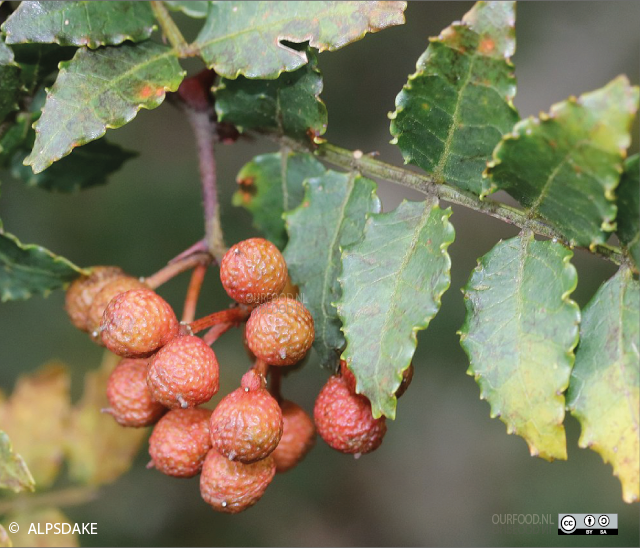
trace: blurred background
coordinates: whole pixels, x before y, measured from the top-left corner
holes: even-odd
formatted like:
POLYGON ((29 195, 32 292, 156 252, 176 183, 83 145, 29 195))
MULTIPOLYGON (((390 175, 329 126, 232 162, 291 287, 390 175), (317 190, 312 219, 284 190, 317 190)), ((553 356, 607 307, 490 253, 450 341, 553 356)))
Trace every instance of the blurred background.
MULTIPOLYGON (((443 298, 441 311, 425 332, 419 333, 413 384, 402 400, 381 449, 358 460, 329 449, 321 440, 299 467, 276 478, 258 505, 239 516, 216 514, 199 497, 198 479, 176 480, 146 469, 146 445, 129 473, 103 489, 97 501, 63 509, 73 522, 98 522, 98 536, 81 536, 82 546, 245 545, 499 545, 511 546, 580 545, 585 537, 557 537, 557 513, 618 512, 620 535, 598 539, 599 546, 639 545, 639 507, 622 503, 620 484, 596 453, 578 448, 579 424, 570 416, 566 420, 569 461, 551 463, 530 457, 524 440, 506 434, 505 424, 489 417, 489 404, 479 400, 479 388, 465 373, 469 363, 456 334, 464 319, 461 290, 477 260, 501 239, 516 235, 517 230, 494 219, 453 206, 456 241, 451 247, 452 285, 443 298), (507 530, 491 522, 494 514, 551 514, 555 526, 546 532, 507 530)), ((0 212, 5 228, 25 242, 39 243, 83 266, 115 263, 134 275, 149 275, 202 236, 203 227, 197 162, 189 127, 176 108, 164 103, 156 112, 141 111, 133 122, 107 135, 111 141, 141 152, 105 185, 71 196, 30 188, 3 173, 0 212)), ((523 2, 518 5, 516 69, 518 92, 515 103, 522 117, 534 115, 569 96, 599 88, 622 72, 636 84, 640 81, 640 2, 601 1, 597 2, 523 2)), ((471 8, 471 2, 409 2, 404 26, 387 29, 341 50, 318 57, 326 88, 322 95, 329 111, 329 128, 325 138, 344 147, 379 152, 383 160, 401 165, 401 153, 389 143, 387 112, 394 110, 394 100, 432 37, 471 8)), ((48 297, 0 304, 0 387, 10 393, 18 376, 55 357, 72 367, 74 398, 78 398, 85 373, 99 366, 102 352, 68 322, 63 309, 64 293, 59 290, 48 297)), ((276 149, 270 141, 258 141, 218 147, 219 179, 227 244, 254 235, 249 214, 230 205, 237 170, 255 155, 276 149)), ((238 332, 230 332, 214 345, 221 365, 221 395, 233 390, 249 364, 238 332)), ((283 394, 312 412, 314 399, 328 375, 313 358, 304 369, 284 379, 283 394)), ((573 297, 582 307, 615 266, 577 250, 574 261, 579 273, 579 286, 573 297)), ((200 316, 228 305, 215 270, 208 275, 198 311, 200 316)), ((381 181, 379 191, 385 211, 392 210, 403 199, 420 200, 422 195, 381 181)), ((160 293, 179 309, 189 279, 184 275, 162 287, 160 293)), ((195 35, 201 23, 176 15, 189 37, 195 35)), ((632 152, 638 149, 637 121, 632 152)))

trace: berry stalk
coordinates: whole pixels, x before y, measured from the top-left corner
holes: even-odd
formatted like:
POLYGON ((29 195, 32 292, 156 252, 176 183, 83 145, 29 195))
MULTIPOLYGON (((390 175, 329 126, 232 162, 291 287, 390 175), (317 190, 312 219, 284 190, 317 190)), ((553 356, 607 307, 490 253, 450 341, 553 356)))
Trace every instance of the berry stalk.
POLYGON ((183 310, 182 323, 190 323, 194 321, 195 317, 196 309, 201 289, 207 269, 207 265, 203 264, 199 264, 193 270, 190 282, 185 299, 184 309, 183 310))
POLYGON ((204 317, 189 323, 188 326, 194 334, 211 327, 218 326, 226 324, 230 324, 230 327, 237 325, 247 320, 251 312, 251 308, 247 306, 239 306, 216 312, 204 317))
POLYGON ((142 280, 149 288, 154 289, 159 287, 181 273, 191 269, 199 265, 208 265, 212 260, 210 253, 195 253, 187 256, 179 260, 174 260, 152 275, 142 280))

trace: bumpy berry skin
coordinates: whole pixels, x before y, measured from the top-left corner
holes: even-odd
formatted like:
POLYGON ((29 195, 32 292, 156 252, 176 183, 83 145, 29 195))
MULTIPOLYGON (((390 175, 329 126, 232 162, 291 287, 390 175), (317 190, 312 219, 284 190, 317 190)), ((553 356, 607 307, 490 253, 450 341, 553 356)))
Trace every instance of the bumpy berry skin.
POLYGON ((178 335, 180 326, 175 314, 169 304, 161 297, 151 289, 134 289, 120 294, 109 302, 104 312, 101 327, 101 333, 102 341, 109 350, 123 357, 147 357, 159 348, 163 346, 178 335))
POLYGON ((295 364, 303 358, 312 345, 315 335, 313 318, 304 305, 297 300, 286 298, 279 298, 273 301, 263 304, 253 310, 246 326, 247 344, 256 357, 271 365, 279 366, 295 364))
POLYGON ((275 245, 262 238, 252 238, 238 243, 230 248, 223 258, 220 267, 220 275, 223 287, 231 298, 239 302, 247 304, 255 304, 264 302, 278 296, 286 284, 288 275, 286 263, 282 255, 275 245))
POLYGON ((104 312, 110 301, 118 295, 129 290, 147 288, 146 284, 131 276, 121 276, 107 282, 95 296, 93 301, 89 309, 87 324, 89 332, 93 340, 101 345, 100 328, 104 312))
POLYGON ((314 423, 309 415, 299 405, 287 400, 283 400, 280 404, 283 416, 283 433, 280 442, 271 455, 276 463, 276 472, 281 473, 285 472, 295 467, 313 447, 315 443, 316 436, 314 423))
POLYGON ((90 276, 82 276, 74 281, 67 290, 65 298, 65 308, 74 326, 83 331, 89 331, 88 322, 88 315, 89 309, 97 293, 108 283, 114 279, 126 275, 121 268, 113 266, 97 266, 92 268, 90 276))
MULTIPOLYGON (((340 373, 342 378, 353 393, 356 394, 356 380, 354 375, 348 367, 345 360, 340 360, 340 373)), ((400 398, 406 391, 412 381, 414 370, 413 364, 410 365, 403 373, 401 383, 395 393, 396 398, 400 398)))
POLYGON ((219 388, 219 366, 214 351, 201 339, 191 334, 174 339, 156 353, 151 360, 147 376, 147 382, 152 395, 155 400, 170 408, 181 408, 194 407, 210 400, 219 388))
POLYGON ((200 488, 202 499, 217 511, 235 514, 243 511, 255 504, 262 496, 275 474, 275 463, 271 456, 251 464, 245 464, 228 460, 213 448, 206 456, 200 480, 200 488))
POLYGON ((316 401, 314 409, 314 419, 318 433, 329 446, 343 453, 359 455, 369 453, 379 447, 386 432, 386 422, 385 417, 374 419, 371 412, 371 408, 369 400, 363 396, 354 394, 342 377, 332 376, 322 389, 316 401))
POLYGON ((264 387, 264 379, 251 369, 243 378, 242 386, 226 396, 219 403, 212 414, 210 428, 213 446, 217 451, 230 460, 237 461, 247 464, 263 459, 273 452, 280 441, 283 431, 283 418, 281 410, 277 402, 264 387))
POLYGON ((177 477, 193 477, 201 471, 205 458, 211 447, 209 428, 210 410, 197 408, 193 409, 175 409, 168 412, 158 423, 154 428, 149 440, 149 453, 154 467, 166 475, 177 477))
POLYGON ((165 407, 153 400, 146 381, 148 361, 144 359, 136 359, 124 358, 112 372, 108 380, 106 392, 111 408, 105 411, 112 415, 119 424, 128 427, 145 427, 156 423, 167 411, 165 407))

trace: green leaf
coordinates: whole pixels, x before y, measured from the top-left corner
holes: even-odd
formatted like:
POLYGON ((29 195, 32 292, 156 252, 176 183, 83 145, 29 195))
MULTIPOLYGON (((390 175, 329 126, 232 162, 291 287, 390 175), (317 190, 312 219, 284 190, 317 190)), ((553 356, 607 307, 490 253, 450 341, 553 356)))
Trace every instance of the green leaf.
POLYGON ((14 55, 11 49, 4 43, 0 36, 0 124, 12 112, 18 109, 18 100, 20 92, 19 69, 14 59, 14 55))
POLYGON ((215 107, 219 120, 232 123, 241 130, 258 128, 275 131, 281 135, 286 135, 303 140, 308 140, 308 129, 316 135, 322 135, 326 132, 328 118, 326 106, 319 98, 323 86, 321 73, 317 67, 317 57, 312 50, 306 50, 310 62, 294 72, 284 73, 274 80, 250 80, 241 76, 234 80, 223 79, 215 91, 216 99, 215 107))
POLYGON ((284 252, 292 281, 299 286, 301 298, 313 317, 315 326, 315 337, 314 346, 323 365, 336 370, 339 353, 346 341, 341 331, 341 323, 334 304, 340 297, 341 291, 338 280, 341 264, 340 258, 343 247, 361 240, 367 215, 381 211, 381 204, 375 193, 376 183, 354 173, 348 174, 328 171, 322 176, 307 180, 305 198, 298 208, 284 215, 290 240, 284 252))
POLYGON ((309 153, 296 153, 289 151, 285 153, 274 153, 257 156, 243 167, 237 175, 237 181, 241 188, 233 195, 233 205, 245 207, 252 215, 254 227, 263 232, 264 236, 282 250, 287 242, 287 235, 282 214, 298 206, 302 201, 304 194, 303 180, 322 175, 325 171, 324 166, 309 153))
POLYGON ((494 158, 487 169, 492 185, 487 194, 497 189, 505 189, 527 208, 532 217, 538 216, 555 226, 573 245, 588 246, 604 243, 608 238, 607 232, 613 230, 616 211, 614 191, 619 181, 625 150, 631 142, 630 130, 638 105, 638 87, 631 87, 626 76, 620 76, 601 89, 583 95, 577 99, 573 97, 552 107, 549 114, 540 114, 540 120, 532 117, 518 123, 511 134, 505 136, 494 152, 494 158))
POLYGON ((438 183, 446 182, 479 195, 483 189, 483 171, 494 149, 504 134, 510 131, 519 118, 512 101, 516 92, 516 83, 510 59, 515 50, 515 2, 477 2, 462 20, 445 29, 438 37, 432 38, 428 48, 418 61, 416 73, 412 75, 396 99, 396 111, 390 115, 392 143, 398 145, 406 163, 412 163, 432 174, 438 183))
POLYGON ((198 48, 207 66, 223 77, 234 79, 240 75, 250 78, 275 79, 284 71, 288 72, 296 70, 307 62, 307 55, 288 46, 283 42, 307 42, 320 51, 333 51, 360 39, 368 32, 376 32, 387 27, 404 23, 403 13, 407 2, 318 1, 314 2, 299 1, 243 2, 213 2, 207 18, 195 44, 198 48))
MULTIPOLYGON (((19 44, 12 46, 15 55, 16 62, 20 67, 20 79, 28 95, 33 95, 40 86, 46 82, 49 86, 48 77, 58 69, 58 64, 62 61, 69 61, 78 49, 74 47, 62 47, 57 45, 47 44, 19 44)), ((29 107, 33 111, 33 105, 29 107)))
POLYGON ((20 112, 16 117, 15 121, 0 138, 0 168, 5 168, 9 166, 14 155, 26 146, 24 145, 29 142, 29 134, 32 133, 31 125, 33 121, 33 113, 20 112))
POLYGON ((448 220, 452 210, 441 210, 434 198, 422 202, 402 202, 394 212, 372 215, 366 222, 363 241, 346 248, 342 255, 342 272, 339 279, 342 289, 342 298, 337 305, 338 314, 342 322, 347 345, 342 357, 356 376, 358 393, 364 394, 371 402, 373 416, 395 418, 396 404, 395 392, 400 385, 403 371, 409 367, 417 344, 416 332, 426 328, 439 309, 441 297, 450 285, 450 259, 446 249, 455 240, 454 228, 448 220))
POLYGON ((481 398, 491 403, 491 417, 499 417, 507 426, 507 432, 521 435, 528 444, 532 456, 539 456, 548 460, 567 458, 565 433, 563 425, 565 402, 563 393, 567 388, 574 359, 573 351, 578 341, 579 308, 569 297, 577 285, 577 272, 569 260, 574 254, 562 245, 551 241, 535 241, 532 234, 522 235, 499 243, 480 260, 464 290, 467 315, 461 331, 461 344, 471 360, 468 374, 474 376, 481 389, 481 398))
POLYGON ((4 432, 0 430, 0 488, 6 489, 10 489, 16 493, 26 490, 34 491, 35 487, 35 482, 26 464, 21 456, 13 451, 13 448, 8 435, 4 432))
POLYGON ((70 422, 65 439, 65 450, 68 460, 70 476, 73 480, 90 485, 100 485, 113 482, 130 468, 135 457, 148 433, 146 428, 123 428, 109 415, 100 411, 109 406, 106 394, 107 379, 121 358, 107 353, 100 368, 85 374, 84 391, 81 399, 71 412, 70 422))
POLYGON ((66 259, 56 255, 43 247, 31 244, 23 244, 13 235, 3 231, 0 224, 0 301, 5 302, 11 300, 27 299, 34 294, 42 294, 46 296, 51 290, 63 287, 84 272, 79 268, 66 259))
POLYGON ((136 42, 148 39, 154 29, 155 20, 149 2, 123 1, 43 1, 32 0, 25 2, 21 2, 18 7, 1 27, 9 44, 30 43, 55 43, 61 45, 86 46, 93 48, 105 45, 117 45, 127 40, 136 42))
POLYGON ((621 480, 624 500, 629 503, 639 501, 640 475, 639 470, 640 442, 639 438, 638 409, 640 405, 640 378, 638 342, 640 338, 640 285, 628 269, 623 269, 602 285, 584 310, 580 331, 580 340, 568 392, 568 408, 581 424, 582 430, 579 442, 580 447, 589 447, 601 455, 605 463, 611 462, 614 474, 621 480))
POLYGON ((134 45, 124 44, 118 47, 109 47, 96 50, 79 49, 71 61, 62 63, 59 75, 47 98, 43 112, 35 127, 37 133, 33 151, 25 160, 25 164, 32 166, 34 173, 41 172, 54 162, 69 154, 73 148, 104 136, 107 128, 118 128, 132 120, 141 108, 152 109, 157 107, 163 102, 166 91, 176 91, 185 74, 179 64, 174 51, 170 48, 150 42, 134 45))
POLYGON ((640 268, 640 220, 639 216, 640 202, 640 164, 639 160, 640 156, 637 154, 625 160, 624 168, 624 172, 621 178, 617 193, 618 195, 617 203, 618 207, 617 224, 617 234, 622 244, 626 247, 636 266, 636 268, 640 268))
POLYGON ((70 379, 68 369, 60 362, 51 362, 43 366, 33 373, 20 377, 10 398, 0 405, 0 423, 11 439, 15 449, 25 461, 39 489, 45 489, 53 484, 60 471, 63 459, 63 437, 68 428, 70 401, 70 379))
POLYGON ((28 149, 14 156, 12 162, 12 174, 31 186, 36 186, 51 191, 69 193, 106 183, 109 175, 119 170, 126 161, 137 156, 139 154, 124 149, 118 145, 107 142, 104 138, 73 151, 73 153, 59 161, 43 172, 36 174, 29 167, 24 165, 23 160, 28 153, 28 149))
POLYGON ((180 11, 193 18, 205 18, 209 12, 210 6, 210 1, 193 1, 165 0, 165 3, 169 9, 176 11, 180 11))

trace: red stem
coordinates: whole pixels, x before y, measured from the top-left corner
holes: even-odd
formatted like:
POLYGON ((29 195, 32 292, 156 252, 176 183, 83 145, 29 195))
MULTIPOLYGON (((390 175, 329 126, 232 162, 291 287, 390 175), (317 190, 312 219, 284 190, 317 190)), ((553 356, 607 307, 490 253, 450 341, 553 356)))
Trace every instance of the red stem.
POLYGON ((182 322, 187 323, 193 322, 200 293, 203 282, 208 266, 204 264, 199 264, 193 270, 189 286, 187 292, 183 311, 182 322))
POLYGON ((230 323, 221 323, 223 324, 214 325, 203 337, 204 342, 209 346, 216 342, 218 338, 232 328, 236 326, 236 324, 230 323))
POLYGON ((260 359, 256 359, 256 361, 253 367, 257 373, 261 374, 266 380, 267 376, 267 375, 269 371, 269 364, 268 364, 264 361, 260 359))
POLYGON ((216 312, 204 317, 189 323, 189 327, 194 334, 208 328, 222 324, 226 324, 237 325, 248 319, 252 309, 245 305, 239 305, 239 306, 216 312))
POLYGON ((179 274, 197 266, 203 264, 208 265, 212 259, 211 255, 207 253, 198 253, 184 258, 179 261, 170 263, 154 274, 142 280, 145 283, 151 288, 155 289, 172 279, 179 274))

